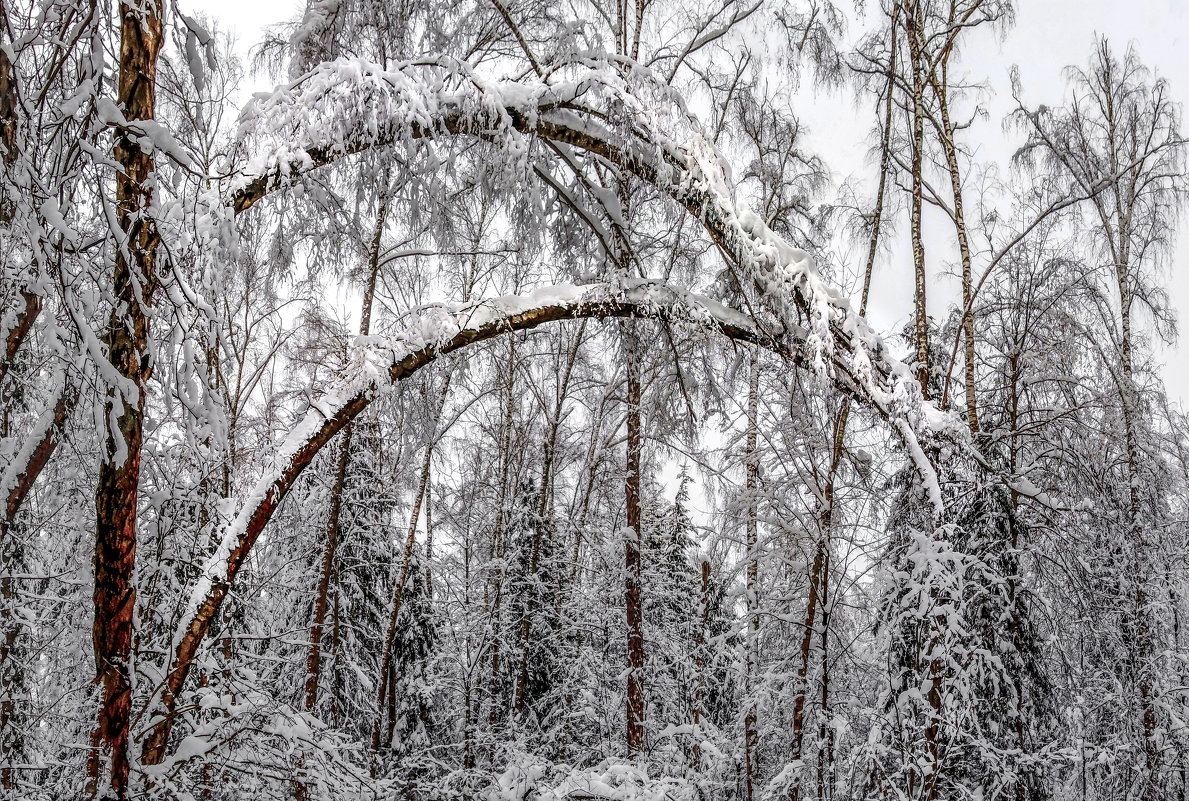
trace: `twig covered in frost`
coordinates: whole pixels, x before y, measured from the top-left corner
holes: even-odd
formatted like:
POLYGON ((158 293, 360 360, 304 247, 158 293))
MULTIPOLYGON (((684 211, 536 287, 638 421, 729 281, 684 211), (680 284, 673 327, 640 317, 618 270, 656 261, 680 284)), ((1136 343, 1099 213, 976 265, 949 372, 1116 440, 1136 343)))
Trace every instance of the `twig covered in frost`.
POLYGON ((621 167, 671 196, 693 214, 746 278, 754 283, 767 310, 774 314, 782 327, 804 329, 810 364, 822 377, 849 382, 857 396, 884 417, 905 422, 894 426, 915 465, 938 513, 940 496, 935 473, 919 441, 936 437, 965 443, 961 424, 924 400, 909 368, 890 354, 881 337, 851 307, 847 298, 821 279, 808 254, 774 233, 760 216, 736 200, 730 171, 712 143, 663 83, 641 68, 625 72, 605 62, 589 61, 549 73, 545 80, 498 81, 489 79, 453 58, 421 59, 387 71, 363 61, 344 59, 321 65, 291 85, 257 98, 242 123, 269 143, 267 151, 229 185, 229 203, 239 212, 310 170, 373 148, 403 145, 412 154, 416 140, 471 134, 497 143, 514 163, 527 159, 533 136, 572 146, 621 167), (625 118, 629 123, 612 129, 604 120, 625 118))
MULTIPOLYGON (((400 332, 392 337, 362 337, 355 340, 351 366, 340 385, 325 392, 284 439, 220 536, 220 544, 205 564, 172 643, 173 660, 161 692, 167 711, 182 688, 198 650, 238 572, 260 534, 296 480, 328 441, 394 384, 405 379, 443 355, 508 332, 532 328, 548 322, 580 318, 641 317, 698 324, 733 339, 770 348, 797 364, 805 364, 803 331, 772 337, 750 318, 719 303, 660 281, 637 281, 625 286, 602 283, 582 286, 567 284, 544 287, 523 296, 513 295, 462 304, 436 304, 412 312, 400 332)), ((146 743, 144 762, 152 765, 164 755, 163 746, 168 739, 170 715, 158 718, 146 743)))

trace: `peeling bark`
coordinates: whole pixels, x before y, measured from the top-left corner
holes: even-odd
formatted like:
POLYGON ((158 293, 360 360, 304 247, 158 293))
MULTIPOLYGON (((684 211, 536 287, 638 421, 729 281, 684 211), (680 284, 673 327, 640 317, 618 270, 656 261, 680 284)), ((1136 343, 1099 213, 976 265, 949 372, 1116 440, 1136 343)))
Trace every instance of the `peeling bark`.
MULTIPOLYGON (((93 642, 100 706, 88 761, 89 793, 125 799, 129 792, 129 748, 132 707, 133 620, 135 600, 137 516, 146 384, 152 370, 147 310, 157 289, 156 264, 157 232, 150 215, 154 197, 154 162, 152 153, 143 150, 136 136, 126 129, 117 129, 114 156, 121 169, 116 173, 116 213, 120 234, 116 247, 113 288, 116 301, 104 339, 108 358, 125 383, 108 387, 103 409, 104 442, 96 490, 96 527, 93 642)), ((157 61, 164 40, 159 0, 147 0, 134 6, 122 3, 118 102, 129 122, 154 118, 157 61)))

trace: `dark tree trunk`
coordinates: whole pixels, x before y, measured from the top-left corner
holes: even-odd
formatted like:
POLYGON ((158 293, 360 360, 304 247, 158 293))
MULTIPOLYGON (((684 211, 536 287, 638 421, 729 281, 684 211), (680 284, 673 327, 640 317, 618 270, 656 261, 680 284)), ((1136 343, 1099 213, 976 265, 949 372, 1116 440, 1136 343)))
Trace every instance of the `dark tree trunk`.
POLYGON ((706 691, 708 682, 706 677, 707 663, 706 657, 707 641, 710 625, 710 588, 711 566, 708 559, 703 555, 700 566, 700 577, 699 626, 695 644, 695 655, 696 681, 693 699, 692 720, 694 727, 694 743, 692 749, 691 767, 696 771, 700 771, 702 762, 701 743, 704 738, 701 729, 701 724, 705 713, 706 691))
MULTIPOLYGON (((117 242, 113 286, 115 302, 104 341, 110 362, 126 384, 108 387, 103 409, 104 443, 96 490, 96 542, 94 572, 94 617, 93 636, 97 683, 101 686, 99 710, 88 764, 89 792, 127 799, 129 788, 129 743, 132 712, 132 664, 138 496, 146 383, 152 370, 146 307, 151 305, 157 284, 155 268, 158 233, 149 215, 153 197, 154 160, 130 131, 117 129, 114 156, 120 167, 116 174, 116 214, 122 240, 117 242), (101 776, 108 786, 100 788, 101 776)), ((122 4, 118 102, 127 121, 153 119, 155 111, 155 83, 157 60, 163 41, 160 1, 146 0, 135 5, 122 4)))
MULTIPOLYGON (((348 424, 343 431, 341 447, 329 503, 326 542, 324 548, 310 632, 310 646, 307 658, 307 676, 305 686, 305 711, 314 712, 317 703, 322 657, 322 642, 338 543, 340 538, 340 523, 343 494, 349 469, 352 449, 353 424, 348 424)), ((375 226, 367 255, 369 266, 369 276, 364 295, 359 332, 363 337, 369 334, 375 288, 379 270, 383 230, 387 215, 388 201, 386 191, 380 199, 375 226)))
POLYGON ((433 451, 437 435, 437 428, 449 389, 449 376, 440 390, 429 439, 426 443, 421 469, 404 545, 399 575, 393 591, 383 647, 380 674, 378 678, 377 715, 372 734, 371 746, 374 753, 380 746, 387 708, 389 742, 395 721, 395 696, 396 676, 393 661, 393 650, 403 598, 410 570, 417 526, 423 503, 428 493, 433 451))
POLYGON ((630 759, 641 754, 645 746, 645 708, 643 682, 645 658, 642 599, 641 460, 643 438, 640 411, 641 392, 638 341, 635 322, 630 321, 624 325, 627 368, 627 447, 625 485, 625 499, 627 530, 625 534, 625 605, 627 628, 628 669, 626 699, 626 743, 630 759))
MULTIPOLYGON (((540 566, 540 555, 544 537, 553 533, 550 527, 549 507, 551 502, 554 467, 565 402, 567 398, 573 369, 585 328, 583 323, 567 355, 548 426, 542 458, 542 477, 537 506, 538 524, 534 527, 530 551, 529 575, 536 581, 540 566)), ((523 712, 527 696, 530 652, 529 643, 532 619, 543 609, 543 598, 538 594, 533 594, 528 600, 528 607, 520 622, 518 635, 520 652, 514 696, 514 710, 517 715, 523 712)))
MULTIPOLYGON (((378 397, 368 390, 350 398, 320 424, 284 467, 261 492, 260 499, 248 514, 242 528, 222 567, 222 574, 213 580, 205 596, 184 623, 160 692, 159 708, 153 716, 153 724, 142 751, 142 762, 147 765, 159 764, 165 757, 178 694, 187 681, 199 649, 206 638, 240 570, 270 519, 303 472, 329 442, 378 397)), ((460 332, 448 342, 419 350, 388 368, 387 379, 392 382, 403 381, 436 359, 472 344, 514 331, 530 329, 545 323, 566 319, 635 317, 646 311, 663 319, 669 311, 650 300, 647 306, 635 301, 608 300, 593 304, 562 304, 546 306, 460 332)), ((715 329, 731 339, 769 348, 798 366, 804 366, 804 353, 796 341, 790 346, 773 342, 754 330, 726 323, 716 323, 715 329)))

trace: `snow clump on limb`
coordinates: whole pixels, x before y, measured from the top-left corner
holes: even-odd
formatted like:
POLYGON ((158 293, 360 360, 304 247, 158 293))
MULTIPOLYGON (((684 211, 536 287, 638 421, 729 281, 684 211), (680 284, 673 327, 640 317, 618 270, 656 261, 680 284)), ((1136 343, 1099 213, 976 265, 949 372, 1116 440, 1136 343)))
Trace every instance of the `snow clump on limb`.
POLYGON ((419 153, 414 143, 460 135, 478 136, 494 144, 510 165, 525 167, 534 154, 534 138, 550 139, 626 169, 669 195, 697 217, 754 291, 758 307, 774 318, 765 325, 775 333, 803 336, 806 361, 815 373, 863 400, 892 422, 939 512, 940 492, 923 441, 966 441, 964 427, 923 400, 911 370, 889 352, 881 337, 852 308, 847 297, 822 279, 809 255, 772 231, 761 216, 739 201, 725 160, 673 92, 644 68, 624 69, 608 60, 584 59, 554 69, 542 79, 532 76, 508 81, 485 76, 457 59, 437 57, 411 61, 387 70, 359 59, 342 59, 320 65, 291 84, 259 97, 243 116, 242 130, 261 137, 266 149, 229 187, 233 197, 253 198, 343 156, 378 147, 403 145, 407 154, 419 153))
POLYGON ((574 798, 596 798, 608 801, 695 801, 700 795, 692 782, 680 778, 650 776, 645 768, 632 764, 607 760, 589 769, 576 768, 563 764, 548 764, 535 757, 525 756, 505 770, 483 796, 484 801, 561 801, 574 798))

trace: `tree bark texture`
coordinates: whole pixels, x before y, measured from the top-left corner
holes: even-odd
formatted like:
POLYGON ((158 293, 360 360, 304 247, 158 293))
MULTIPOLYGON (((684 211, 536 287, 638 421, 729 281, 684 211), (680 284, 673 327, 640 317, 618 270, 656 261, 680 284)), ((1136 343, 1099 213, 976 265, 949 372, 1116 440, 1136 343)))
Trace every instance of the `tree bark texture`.
MULTIPOLYGON (((108 387, 103 409, 104 443, 96 490, 96 518, 93 643, 100 704, 88 762, 89 789, 92 794, 127 799, 129 792, 129 745, 132 710, 133 619, 135 602, 137 515, 146 382, 151 372, 148 310, 157 287, 156 265, 157 231, 151 217, 155 180, 153 154, 142 149, 137 137, 125 128, 117 128, 114 157, 120 168, 116 174, 116 214, 119 230, 114 261, 113 292, 115 303, 104 340, 108 358, 122 380, 118 385, 108 387)), ((121 31, 118 102, 128 122, 154 118, 157 61, 164 40, 160 0, 146 0, 142 4, 120 4, 121 31)))
POLYGON ((745 447, 745 471, 746 517, 745 524, 747 628, 746 634, 745 683, 744 689, 748 704, 744 719, 744 801, 752 801, 757 773, 758 729, 757 705, 753 694, 757 667, 759 628, 758 590, 759 584, 758 531, 759 458, 758 449, 758 387, 760 367, 757 355, 753 354, 749 374, 745 447))
POLYGON ((641 397, 640 364, 637 323, 629 320, 624 326, 624 336, 626 367, 626 406, 627 444, 625 482, 626 529, 624 539, 624 569, 628 664, 626 696, 626 742, 629 758, 637 757, 643 753, 646 744, 644 686, 645 645, 643 627, 642 568, 641 459, 643 443, 640 408, 641 397))
POLYGON ((925 259, 922 225, 922 213, 924 186, 924 123, 925 119, 924 96, 925 89, 924 56, 921 47, 922 29, 922 13, 919 0, 915 0, 907 10, 906 31, 909 43, 910 63, 912 72, 911 91, 911 163, 910 234, 914 267, 914 320, 918 383, 923 397, 928 399, 930 392, 929 339, 926 286, 925 259))

